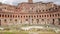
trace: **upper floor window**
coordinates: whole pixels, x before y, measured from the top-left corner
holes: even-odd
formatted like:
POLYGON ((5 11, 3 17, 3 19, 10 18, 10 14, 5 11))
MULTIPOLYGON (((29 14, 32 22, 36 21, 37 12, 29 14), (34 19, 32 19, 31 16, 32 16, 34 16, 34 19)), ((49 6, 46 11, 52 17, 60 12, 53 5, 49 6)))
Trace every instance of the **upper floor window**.
POLYGON ((4 16, 7 17, 7 15, 4 16))
POLYGON ((13 17, 14 19, 14 14, 13 17))
POLYGON ((19 14, 18 17, 20 17, 19 14))
POLYGON ((29 17, 30 19, 30 16, 29 17))
MULTIPOLYGON (((46 16, 49 17, 49 15, 46 16)), ((51 18, 51 15, 50 16, 51 18)))
POLYGON ((38 15, 37 16, 38 18, 38 15))
POLYGON ((17 14, 15 17, 17 18, 17 14))
POLYGON ((4 17, 4 15, 1 16, 4 17))
POLYGON ((46 18, 46 15, 45 16, 46 18))
POLYGON ((47 9, 46 11, 48 11, 47 9))
POLYGON ((25 19, 25 16, 24 17, 25 19))
POLYGON ((9 15, 8 16, 9 18, 9 15))
POLYGON ((36 17, 35 15, 34 17, 36 17))
POLYGON ((57 16, 57 14, 54 15, 57 16))
POLYGON ((28 17, 27 15, 26 18, 28 17))
POLYGON ((22 19, 22 16, 21 17, 22 19))
POLYGON ((9 16, 12 17, 12 15, 9 16))
POLYGON ((43 18, 43 15, 42 16, 43 18))
POLYGON ((59 12, 58 15, 59 16, 60 16, 59 12))
POLYGON ((7 7, 3 8, 6 9, 6 8, 7 7))
POLYGON ((50 16, 51 18, 51 13, 50 16))

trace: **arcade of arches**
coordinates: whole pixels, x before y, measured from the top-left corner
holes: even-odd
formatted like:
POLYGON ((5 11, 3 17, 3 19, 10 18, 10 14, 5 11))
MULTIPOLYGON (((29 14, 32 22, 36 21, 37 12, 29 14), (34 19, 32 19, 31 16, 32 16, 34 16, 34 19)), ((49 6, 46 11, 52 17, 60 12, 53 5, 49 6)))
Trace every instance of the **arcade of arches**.
POLYGON ((0 26, 3 25, 4 25, 17 24, 49 24, 60 25, 60 15, 58 11, 57 13, 49 14, 44 13, 46 14, 33 14, 35 13, 31 14, 23 14, 25 15, 18 14, 14 14, 16 13, 12 14, 2 14, 1 12, 0 17, 0 26))
POLYGON ((0 26, 3 26, 8 25, 6 26, 11 25, 16 25, 20 24, 18 25, 23 24, 40 24, 38 25, 43 24, 44 25, 45 24, 49 24, 60 25, 60 5, 57 5, 52 2, 46 2, 48 3, 40 2, 33 3, 33 0, 28 0, 28 2, 23 2, 18 4, 18 6, 7 5, 5 4, 0 4, 0 26))

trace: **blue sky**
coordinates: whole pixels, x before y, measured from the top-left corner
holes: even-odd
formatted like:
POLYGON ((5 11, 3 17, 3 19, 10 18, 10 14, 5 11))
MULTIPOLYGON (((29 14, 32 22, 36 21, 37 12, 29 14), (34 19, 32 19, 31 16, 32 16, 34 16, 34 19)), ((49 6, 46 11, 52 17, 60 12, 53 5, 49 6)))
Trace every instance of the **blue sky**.
MULTIPOLYGON (((29 0, 0 0, 0 2, 7 4, 13 5, 17 5, 19 3, 23 2, 27 2, 29 0)), ((32 0, 35 2, 41 2, 39 1, 47 2, 51 2, 51 1, 55 3, 60 5, 60 0, 32 0)))

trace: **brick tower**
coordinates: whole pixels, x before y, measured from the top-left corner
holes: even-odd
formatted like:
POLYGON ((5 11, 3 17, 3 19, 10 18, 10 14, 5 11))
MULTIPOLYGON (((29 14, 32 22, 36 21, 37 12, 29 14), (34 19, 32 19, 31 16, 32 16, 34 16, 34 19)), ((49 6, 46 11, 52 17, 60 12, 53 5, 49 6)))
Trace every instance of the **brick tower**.
POLYGON ((28 0, 28 3, 33 3, 33 0, 28 0))

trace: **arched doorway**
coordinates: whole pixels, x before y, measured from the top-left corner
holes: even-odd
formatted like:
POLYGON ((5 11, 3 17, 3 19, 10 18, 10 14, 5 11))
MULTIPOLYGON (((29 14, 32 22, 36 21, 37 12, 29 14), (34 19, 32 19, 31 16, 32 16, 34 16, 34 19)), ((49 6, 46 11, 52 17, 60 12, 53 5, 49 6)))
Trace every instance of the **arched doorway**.
POLYGON ((39 22, 39 19, 36 19, 38 25, 39 22))
POLYGON ((1 19, 0 21, 0 27, 1 25, 1 19))
POLYGON ((52 23, 53 25, 55 20, 53 18, 53 23, 52 23))

